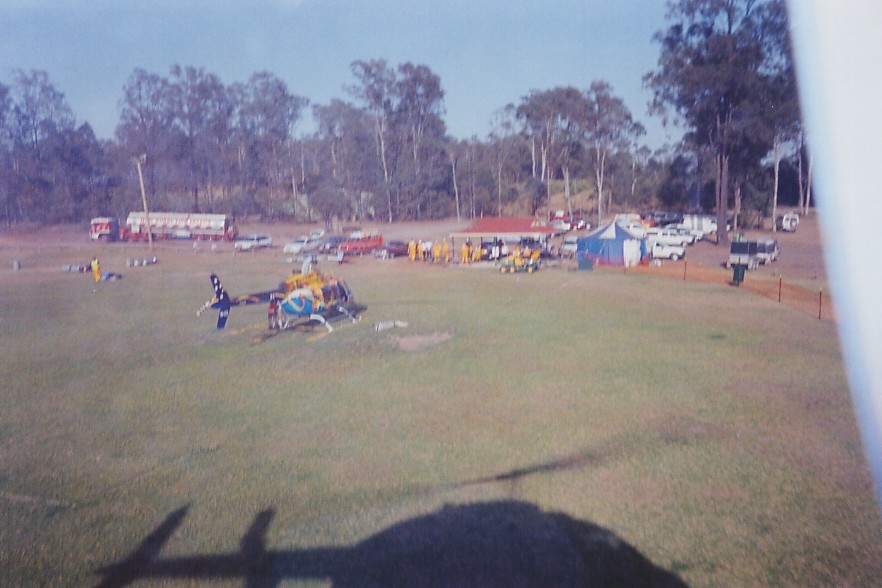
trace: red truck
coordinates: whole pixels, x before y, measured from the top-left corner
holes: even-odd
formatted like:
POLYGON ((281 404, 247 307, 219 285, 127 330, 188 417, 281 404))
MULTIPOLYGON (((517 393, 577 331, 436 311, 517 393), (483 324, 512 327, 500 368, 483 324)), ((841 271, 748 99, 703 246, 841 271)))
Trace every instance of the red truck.
MULTIPOLYGON (((235 240, 238 232, 230 215, 220 214, 160 212, 150 212, 149 217, 149 231, 153 239, 174 239, 235 240)), ((125 241, 148 241, 148 228, 147 215, 143 212, 133 212, 128 215, 125 225, 120 228, 117 220, 107 217, 97 217, 92 219, 90 225, 90 237, 94 240, 110 241, 118 239, 125 241)))
POLYGON ((357 231, 351 234, 349 238, 338 246, 338 252, 342 252, 345 255, 362 255, 366 253, 370 253, 382 247, 384 243, 382 235, 378 232, 371 232, 357 231))

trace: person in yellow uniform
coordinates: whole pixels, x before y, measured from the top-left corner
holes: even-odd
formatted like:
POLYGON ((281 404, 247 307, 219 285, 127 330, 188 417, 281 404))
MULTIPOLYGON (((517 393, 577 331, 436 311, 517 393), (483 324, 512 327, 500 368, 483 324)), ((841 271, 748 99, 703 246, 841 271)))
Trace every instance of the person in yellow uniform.
POLYGON ((96 283, 100 282, 101 276, 100 265, 97 257, 93 257, 90 264, 90 268, 93 275, 94 281, 96 283))
POLYGON ((442 245, 442 255, 444 259, 445 264, 450 264, 450 248, 449 244, 445 238, 442 245))
POLYGON ((415 261, 416 257, 416 248, 417 246, 415 240, 410 240, 408 244, 408 257, 410 261, 415 261))
POLYGON ((474 248, 472 254, 472 260, 473 262, 477 262, 481 260, 481 255, 482 247, 480 243, 475 247, 474 248))
POLYGON ((467 265, 469 262, 469 245, 467 241, 462 244, 461 250, 461 265, 467 265))
POLYGON ((437 241, 434 241, 432 249, 433 263, 440 263, 441 259, 441 243, 437 241))

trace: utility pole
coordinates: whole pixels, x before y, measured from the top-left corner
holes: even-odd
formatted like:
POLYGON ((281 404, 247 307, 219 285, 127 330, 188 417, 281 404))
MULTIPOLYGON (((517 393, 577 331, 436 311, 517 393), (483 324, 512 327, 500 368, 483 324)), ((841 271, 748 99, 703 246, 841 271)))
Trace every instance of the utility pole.
POLYGON ((149 212, 148 207, 142 171, 142 164, 146 162, 146 154, 141 154, 135 161, 138 173, 143 205, 145 216, 145 223, 147 231, 150 250, 153 251, 153 247, 152 232, 150 224, 149 212))

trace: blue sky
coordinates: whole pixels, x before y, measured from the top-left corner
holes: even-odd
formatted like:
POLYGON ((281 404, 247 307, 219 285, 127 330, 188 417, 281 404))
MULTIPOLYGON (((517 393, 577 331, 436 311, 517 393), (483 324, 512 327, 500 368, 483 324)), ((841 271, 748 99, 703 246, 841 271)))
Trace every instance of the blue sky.
MULTIPOLYGON (((269 71, 285 81, 291 92, 323 105, 334 98, 351 99, 343 87, 354 82, 349 65, 354 61, 384 58, 392 67, 407 62, 426 65, 442 78, 448 130, 454 137, 487 136, 494 113, 509 103, 516 103, 531 91, 569 85, 586 89, 594 79, 607 80, 649 132, 645 140, 653 148, 678 139, 646 114, 649 93, 643 87, 642 76, 656 66, 659 50, 651 35, 665 27, 665 0, 440 0, 3 0, 0 4, 0 82, 10 85, 14 69, 47 71, 50 79, 65 95, 79 122, 90 122, 99 138, 111 138, 118 119, 122 89, 136 67, 168 77, 171 65, 203 67, 227 84, 246 81, 254 72, 269 71)), ((309 121, 302 121, 300 132, 311 130, 309 121)))

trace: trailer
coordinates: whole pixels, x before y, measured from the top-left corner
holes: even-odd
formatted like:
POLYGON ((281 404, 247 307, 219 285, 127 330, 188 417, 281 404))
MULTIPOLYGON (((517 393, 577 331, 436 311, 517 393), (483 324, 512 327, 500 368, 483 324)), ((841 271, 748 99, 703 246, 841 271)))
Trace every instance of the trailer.
MULTIPOLYGON (((189 239, 212 240, 234 240, 239 235, 230 215, 220 214, 190 213, 152 212, 149 215, 149 233, 155 239, 189 239)), ((128 216, 124 227, 120 228, 120 239, 128 241, 143 241, 148 240, 147 215, 143 212, 132 212, 128 216)))

